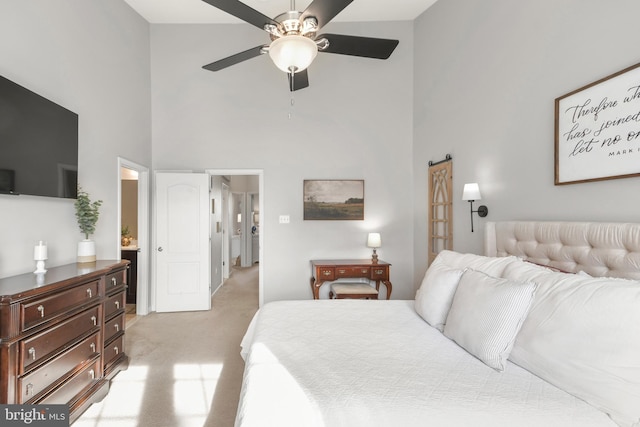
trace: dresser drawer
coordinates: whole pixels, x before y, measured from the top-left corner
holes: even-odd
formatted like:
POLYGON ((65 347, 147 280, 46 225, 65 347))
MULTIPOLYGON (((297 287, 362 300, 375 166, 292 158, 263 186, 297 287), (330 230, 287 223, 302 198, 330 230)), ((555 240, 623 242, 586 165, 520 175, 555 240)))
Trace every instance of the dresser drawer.
POLYGON ((100 307, 96 306, 70 318, 67 320, 45 331, 24 340, 20 343, 20 357, 21 363, 19 367, 19 374, 23 374, 32 365, 43 360, 51 354, 67 344, 73 343, 74 340, 100 327, 100 307))
POLYGON ((318 268, 318 280, 323 280, 327 281, 334 280, 336 276, 335 275, 335 268, 331 267, 322 267, 318 268))
POLYGON ((58 294, 21 304, 22 322, 22 329, 25 330, 43 323, 63 313, 71 308, 87 303, 100 298, 99 291, 100 280, 96 279, 58 294))
POLYGON ((124 330, 125 323, 125 317, 124 313, 123 313, 105 323, 104 332, 104 342, 108 341, 119 332, 124 330))
POLYGON ((352 278, 363 277, 368 278, 370 274, 370 270, 369 267, 336 267, 335 270, 336 278, 346 278, 344 277, 352 278))
POLYGON ((376 280, 388 280, 389 278, 389 270, 388 266, 373 266, 375 267, 371 267, 371 279, 376 280))
POLYGON ((125 292, 121 292, 110 297, 105 301, 104 306, 104 313, 105 319, 109 319, 112 315, 120 310, 124 310, 125 306, 125 300, 126 296, 125 292))
POLYGON ((98 357, 94 362, 75 375, 54 391, 38 402, 40 404, 67 404, 73 400, 77 395, 101 379, 100 370, 100 360, 98 357))
POLYGON ((124 284, 126 284, 126 269, 125 269, 106 275, 106 281, 105 285, 107 295, 111 290, 115 289, 124 284))
POLYGON ((99 334, 95 333, 42 366, 18 380, 18 386, 21 391, 21 396, 18 403, 25 403, 44 390, 60 378, 64 377, 81 364, 94 358, 100 349, 99 344, 99 334))
POLYGON ((104 351, 104 365, 106 371, 110 364, 117 360, 120 355, 124 353, 124 333, 109 343, 105 344, 104 351))

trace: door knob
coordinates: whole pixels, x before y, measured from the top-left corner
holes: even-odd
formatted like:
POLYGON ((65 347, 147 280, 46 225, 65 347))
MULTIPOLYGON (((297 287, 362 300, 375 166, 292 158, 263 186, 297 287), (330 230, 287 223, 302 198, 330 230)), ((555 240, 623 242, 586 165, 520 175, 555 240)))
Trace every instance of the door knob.
POLYGON ((162 247, 158 247, 158 251, 161 252, 163 251, 163 248, 162 247))

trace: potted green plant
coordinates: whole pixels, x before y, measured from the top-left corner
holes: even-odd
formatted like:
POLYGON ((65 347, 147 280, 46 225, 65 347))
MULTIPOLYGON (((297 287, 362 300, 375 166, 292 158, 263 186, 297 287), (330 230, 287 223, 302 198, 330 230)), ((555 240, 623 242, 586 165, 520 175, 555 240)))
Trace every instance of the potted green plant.
POLYGON ((125 226, 121 228, 121 246, 129 246, 131 243, 131 237, 130 232, 128 226, 125 226))
POLYGON ((77 197, 75 204, 76 216, 78 223, 80 229, 86 238, 78 243, 78 262, 82 263, 87 262, 94 262, 96 259, 95 242, 90 240, 90 236, 95 232, 95 228, 99 217, 99 209, 103 200, 91 201, 89 194, 78 185, 77 197))

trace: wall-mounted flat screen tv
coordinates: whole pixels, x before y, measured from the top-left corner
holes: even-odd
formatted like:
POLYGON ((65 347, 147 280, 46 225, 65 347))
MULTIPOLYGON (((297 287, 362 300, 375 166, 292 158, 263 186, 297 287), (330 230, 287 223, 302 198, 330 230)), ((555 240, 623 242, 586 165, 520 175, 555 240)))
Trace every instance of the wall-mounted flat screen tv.
POLYGON ((78 115, 71 111, 1 76, 0 77, 0 194, 17 194, 69 198, 77 198, 78 140, 78 115))

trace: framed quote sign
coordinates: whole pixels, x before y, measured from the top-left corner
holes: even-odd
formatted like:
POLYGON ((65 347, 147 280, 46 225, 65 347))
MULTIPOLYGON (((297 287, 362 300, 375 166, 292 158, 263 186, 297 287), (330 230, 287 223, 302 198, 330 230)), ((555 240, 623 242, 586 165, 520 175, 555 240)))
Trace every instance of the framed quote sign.
POLYGON ((559 185, 636 176, 640 176, 640 63, 555 99, 555 184, 559 185))

